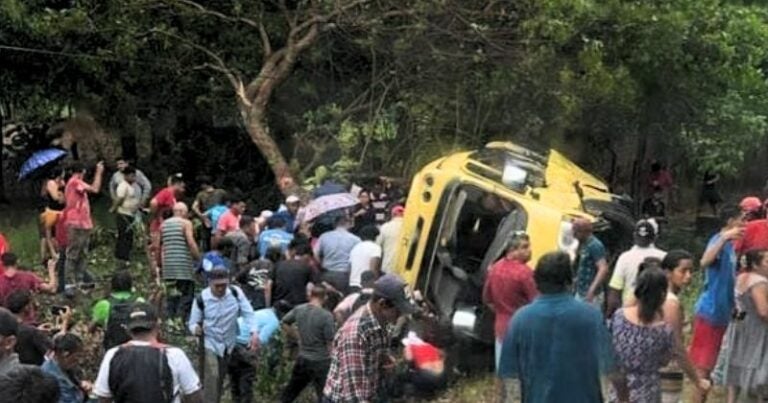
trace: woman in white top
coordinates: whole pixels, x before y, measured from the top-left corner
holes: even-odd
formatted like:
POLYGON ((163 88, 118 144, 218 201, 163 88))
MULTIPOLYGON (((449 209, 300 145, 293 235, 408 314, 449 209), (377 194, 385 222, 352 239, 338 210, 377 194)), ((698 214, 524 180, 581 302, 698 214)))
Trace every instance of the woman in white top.
MULTIPOLYGON (((671 250, 667 254, 661 263, 661 269, 667 274, 668 284, 666 299, 662 307, 664 320, 671 326, 679 345, 683 345, 683 330, 685 319, 683 307, 679 300, 678 295, 684 287, 691 282, 691 273, 694 267, 693 257, 689 252, 682 250, 671 250)), ((681 358, 682 362, 673 361, 667 366, 660 370, 662 382, 662 403, 680 403, 683 384, 683 372, 680 367, 694 369, 686 353, 681 358)))

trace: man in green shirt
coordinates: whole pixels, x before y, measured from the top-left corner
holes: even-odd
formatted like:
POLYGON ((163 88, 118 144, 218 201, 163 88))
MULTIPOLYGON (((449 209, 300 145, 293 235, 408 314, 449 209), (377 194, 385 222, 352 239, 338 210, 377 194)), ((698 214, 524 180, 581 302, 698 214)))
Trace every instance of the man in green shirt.
POLYGON ((97 327, 104 329, 104 344, 105 348, 110 348, 130 340, 130 336, 124 331, 123 326, 127 320, 131 305, 136 302, 144 302, 143 298, 137 297, 132 293, 132 279, 129 271, 125 270, 118 270, 113 276, 111 280, 111 292, 108 298, 103 299, 99 301, 93 306, 91 316, 91 332, 97 327))

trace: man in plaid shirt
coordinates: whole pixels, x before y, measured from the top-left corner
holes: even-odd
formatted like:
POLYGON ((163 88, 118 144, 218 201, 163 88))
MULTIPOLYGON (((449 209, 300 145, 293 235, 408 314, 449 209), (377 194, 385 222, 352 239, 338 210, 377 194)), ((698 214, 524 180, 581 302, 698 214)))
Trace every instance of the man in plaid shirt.
POLYGON ((388 354, 389 336, 385 325, 396 322, 400 315, 409 314, 414 310, 405 295, 405 283, 396 275, 388 274, 378 279, 374 284, 374 294, 369 303, 362 307, 346 321, 334 339, 330 369, 325 385, 323 403, 366 403, 375 401, 381 384, 380 380, 386 367, 392 364, 388 354))

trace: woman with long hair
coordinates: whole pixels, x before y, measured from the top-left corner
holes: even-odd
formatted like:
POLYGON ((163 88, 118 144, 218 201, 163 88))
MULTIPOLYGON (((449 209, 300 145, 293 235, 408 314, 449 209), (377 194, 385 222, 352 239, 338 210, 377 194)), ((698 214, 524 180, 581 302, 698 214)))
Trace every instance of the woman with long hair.
MULTIPOLYGON (((657 268, 643 270, 638 277, 635 290, 636 305, 622 308, 617 311, 611 320, 611 328, 613 336, 613 342, 620 368, 626 377, 630 393, 630 401, 640 403, 658 403, 662 402, 661 379, 658 371, 674 357, 681 363, 685 353, 684 348, 675 335, 673 328, 665 322, 662 309, 667 297, 669 282, 665 273, 657 268)), ((698 378, 692 367, 688 366, 686 371, 697 387, 705 390, 709 388, 709 382, 698 378)), ((617 401, 615 391, 611 390, 611 401, 617 401)))
POLYGON ((42 185, 40 192, 41 202, 41 213, 39 217, 40 241, 40 246, 41 260, 45 261, 49 258, 58 259, 58 247, 55 241, 54 230, 56 224, 65 206, 64 189, 65 184, 64 177, 64 169, 57 168, 52 171, 42 185))
POLYGON ((768 250, 753 250, 745 253, 745 264, 741 273, 737 276, 735 288, 736 306, 735 316, 729 328, 728 339, 730 343, 730 350, 726 369, 725 382, 729 388, 728 403, 734 403, 738 395, 740 402, 763 402, 768 396, 768 250))
MULTIPOLYGON (((677 345, 683 346, 683 329, 685 321, 685 315, 683 307, 679 300, 678 296, 682 289, 690 283, 692 270, 694 269, 693 257, 687 250, 670 250, 661 262, 660 267, 667 276, 668 286, 666 298, 662 306, 663 318, 666 323, 671 326, 675 336, 677 345)), ((686 353, 661 370, 662 392, 662 403, 677 403, 681 401, 681 395, 683 387, 683 368, 689 375, 696 372, 686 353)))

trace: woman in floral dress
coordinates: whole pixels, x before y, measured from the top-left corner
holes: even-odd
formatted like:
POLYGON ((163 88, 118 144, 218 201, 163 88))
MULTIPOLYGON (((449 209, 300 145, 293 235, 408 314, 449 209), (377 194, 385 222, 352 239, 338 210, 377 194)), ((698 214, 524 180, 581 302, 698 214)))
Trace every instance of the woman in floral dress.
MULTIPOLYGON (((638 277, 635 293, 637 304, 617 311, 610 322, 614 346, 619 366, 626 377, 631 403, 661 403, 661 382, 659 371, 673 358, 681 358, 685 356, 685 349, 679 342, 672 327, 664 321, 662 307, 666 299, 668 286, 667 275, 659 269, 654 268, 643 271, 638 277)), ((697 387, 707 390, 710 382, 697 378, 695 372, 687 371, 697 387)), ((616 402, 616 395, 613 389, 609 401, 616 402)))

